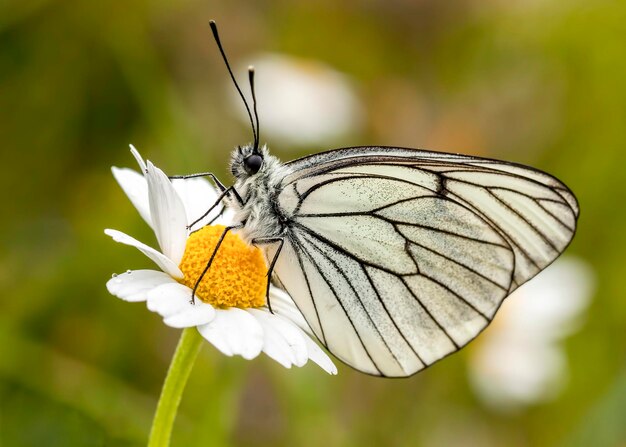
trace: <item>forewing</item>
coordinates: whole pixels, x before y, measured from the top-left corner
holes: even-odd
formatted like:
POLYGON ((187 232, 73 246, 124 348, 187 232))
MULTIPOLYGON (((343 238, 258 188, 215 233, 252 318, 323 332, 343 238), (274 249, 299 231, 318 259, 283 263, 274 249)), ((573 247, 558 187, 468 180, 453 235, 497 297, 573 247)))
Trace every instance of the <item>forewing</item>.
POLYGON ((551 176, 522 166, 471 157, 394 148, 354 148, 326 153, 289 163, 294 173, 285 178, 278 204, 290 218, 285 246, 274 270, 277 278, 291 295, 316 335, 331 352, 348 364, 367 373, 386 376, 408 376, 463 346, 477 335, 491 320, 502 301, 513 289, 529 279, 555 259, 573 237, 578 210, 575 198, 567 188, 551 176))

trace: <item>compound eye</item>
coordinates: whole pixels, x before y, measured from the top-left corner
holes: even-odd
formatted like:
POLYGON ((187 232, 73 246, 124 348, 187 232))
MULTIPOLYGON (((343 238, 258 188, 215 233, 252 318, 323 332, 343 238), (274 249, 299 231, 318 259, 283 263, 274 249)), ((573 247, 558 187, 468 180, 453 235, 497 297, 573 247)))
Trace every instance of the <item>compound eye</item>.
POLYGON ((253 175, 257 173, 260 169, 263 163, 263 157, 258 154, 252 154, 244 160, 244 167, 246 171, 249 175, 253 175))

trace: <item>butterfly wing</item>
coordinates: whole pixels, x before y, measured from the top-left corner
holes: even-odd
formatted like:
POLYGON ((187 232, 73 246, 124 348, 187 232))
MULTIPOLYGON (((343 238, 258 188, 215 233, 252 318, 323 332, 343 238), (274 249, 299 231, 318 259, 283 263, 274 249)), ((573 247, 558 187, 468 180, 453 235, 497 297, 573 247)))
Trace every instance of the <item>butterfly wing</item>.
POLYGON ((278 204, 289 219, 284 246, 274 270, 276 278, 293 298, 317 337, 337 357, 354 368, 370 374, 394 377, 411 375, 464 346, 488 325, 505 297, 548 265, 565 249, 574 234, 578 210, 575 197, 562 183, 545 173, 524 166, 482 158, 398 148, 365 147, 335 150, 287 163, 292 173, 284 178, 278 204))

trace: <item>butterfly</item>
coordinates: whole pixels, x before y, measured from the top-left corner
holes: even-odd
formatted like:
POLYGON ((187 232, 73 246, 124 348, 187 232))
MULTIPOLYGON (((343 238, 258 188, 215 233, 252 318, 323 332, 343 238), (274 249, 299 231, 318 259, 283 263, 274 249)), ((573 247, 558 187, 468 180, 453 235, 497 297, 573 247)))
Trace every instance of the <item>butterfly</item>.
POLYGON ((249 72, 255 120, 227 61, 214 21, 210 25, 229 72, 245 104, 252 126, 254 142, 234 150, 229 166, 236 182, 228 188, 209 172, 196 175, 210 175, 223 192, 212 209, 225 199, 234 210, 237 223, 223 232, 236 231, 248 243, 263 247, 272 281, 289 293, 319 341, 335 356, 357 370, 376 376, 401 377, 412 375, 465 346, 487 326, 506 297, 554 261, 565 250, 575 233, 579 207, 574 195, 560 180, 539 170, 519 164, 478 157, 395 147, 352 147, 329 151, 282 163, 259 144, 259 126, 252 68, 249 72))

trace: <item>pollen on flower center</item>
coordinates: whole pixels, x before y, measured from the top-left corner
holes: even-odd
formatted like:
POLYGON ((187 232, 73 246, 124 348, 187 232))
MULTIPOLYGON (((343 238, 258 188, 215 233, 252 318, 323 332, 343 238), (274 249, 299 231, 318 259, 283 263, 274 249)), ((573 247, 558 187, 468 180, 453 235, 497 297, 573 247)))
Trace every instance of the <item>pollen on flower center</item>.
MULTIPOLYGON (((237 235, 229 232, 220 246, 211 266, 202 279, 196 291, 196 297, 216 307, 223 308, 233 307, 246 308, 264 306, 267 280, 267 268, 262 253, 258 248, 249 246, 237 235)), ((206 266, 225 227, 220 225, 205 227, 198 231, 191 234, 187 241, 184 256, 179 266, 185 277, 180 282, 193 289, 206 266)))

